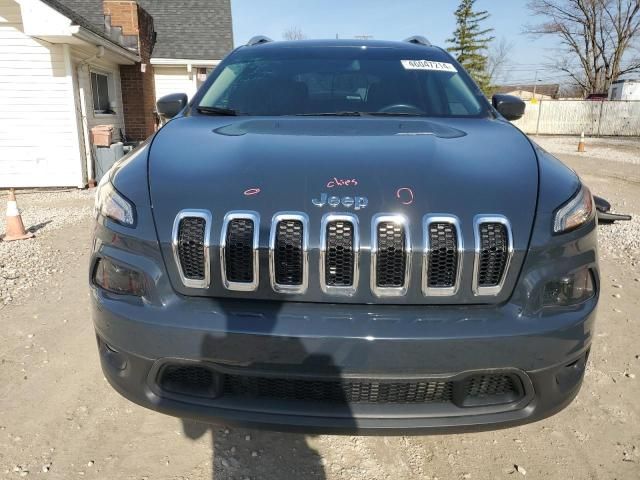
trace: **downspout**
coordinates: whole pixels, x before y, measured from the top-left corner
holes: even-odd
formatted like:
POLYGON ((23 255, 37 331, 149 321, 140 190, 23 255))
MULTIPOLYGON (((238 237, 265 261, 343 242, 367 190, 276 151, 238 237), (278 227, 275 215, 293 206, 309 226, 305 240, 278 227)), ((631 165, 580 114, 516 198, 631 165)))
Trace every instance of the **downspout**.
POLYGON ((96 186, 95 175, 93 165, 93 157, 87 117, 85 90, 80 79, 83 67, 87 66, 89 62, 104 57, 104 46, 100 45, 96 54, 81 61, 76 68, 77 71, 76 80, 78 84, 79 97, 81 113, 81 122, 82 126, 85 150, 86 166, 87 177, 89 186, 92 187, 96 186))

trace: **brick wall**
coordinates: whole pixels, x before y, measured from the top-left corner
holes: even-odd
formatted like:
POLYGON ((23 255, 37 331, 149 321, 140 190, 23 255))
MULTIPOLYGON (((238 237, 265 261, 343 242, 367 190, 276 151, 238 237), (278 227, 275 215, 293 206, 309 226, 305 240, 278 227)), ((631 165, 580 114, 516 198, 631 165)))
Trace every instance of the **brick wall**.
POLYGON ((121 27, 123 35, 135 35, 138 39, 138 52, 141 58, 141 62, 134 65, 120 65, 120 71, 126 137, 131 140, 144 140, 155 131, 155 90, 153 72, 150 62, 153 45, 154 29, 152 17, 133 0, 103 0, 103 11, 105 16, 110 16, 111 27, 121 27))

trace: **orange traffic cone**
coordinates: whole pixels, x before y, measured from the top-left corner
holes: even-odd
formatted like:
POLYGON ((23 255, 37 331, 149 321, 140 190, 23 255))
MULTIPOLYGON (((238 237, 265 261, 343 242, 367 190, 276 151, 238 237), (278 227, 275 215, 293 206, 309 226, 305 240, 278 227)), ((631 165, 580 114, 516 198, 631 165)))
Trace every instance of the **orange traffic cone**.
POLYGON ((578 152, 582 153, 585 152, 585 139, 584 132, 582 132, 580 138, 578 146, 578 152))
POLYGON ((34 234, 25 230, 17 204, 14 189, 10 189, 7 203, 6 222, 6 233, 3 239, 5 241, 12 241, 26 239, 34 237, 34 234))

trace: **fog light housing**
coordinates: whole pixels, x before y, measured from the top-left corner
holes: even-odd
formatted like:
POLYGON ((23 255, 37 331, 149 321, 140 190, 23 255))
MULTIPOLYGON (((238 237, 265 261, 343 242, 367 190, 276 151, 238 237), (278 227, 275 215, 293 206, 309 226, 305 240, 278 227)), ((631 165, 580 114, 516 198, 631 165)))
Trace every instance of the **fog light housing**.
POLYGON ((108 291, 116 294, 140 296, 144 296, 144 278, 141 273, 113 262, 106 258, 100 258, 97 262, 94 271, 93 280, 96 285, 108 291))
POLYGON ((585 268, 561 278, 547 282, 544 289, 543 298, 543 304, 545 307, 558 306, 570 306, 579 304, 591 298, 595 295, 595 289, 593 275, 590 269, 585 268))

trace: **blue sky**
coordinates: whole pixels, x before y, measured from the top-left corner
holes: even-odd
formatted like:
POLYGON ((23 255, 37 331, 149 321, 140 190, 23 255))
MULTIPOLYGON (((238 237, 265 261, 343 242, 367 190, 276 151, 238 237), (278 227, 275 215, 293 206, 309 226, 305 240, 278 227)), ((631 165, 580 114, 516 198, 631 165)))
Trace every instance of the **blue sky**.
MULTIPOLYGON (((415 34, 425 35, 433 44, 446 47, 446 40, 455 28, 454 12, 459 0, 231 0, 233 17, 234 41, 236 46, 245 43, 252 35, 263 34, 275 39, 282 39, 282 33, 290 27, 298 27, 310 38, 335 38, 337 33, 341 38, 352 38, 359 35, 371 35, 377 39, 402 39, 415 34)), ((528 23, 535 23, 536 19, 530 16, 526 6, 526 0, 478 0, 475 8, 487 10, 492 14, 486 25, 495 29, 494 34, 497 39, 505 38, 514 44, 509 62, 501 80, 506 83, 533 82, 536 70, 541 81, 558 80, 558 74, 545 65, 557 46, 550 38, 538 39, 522 34, 523 26, 528 23)))

